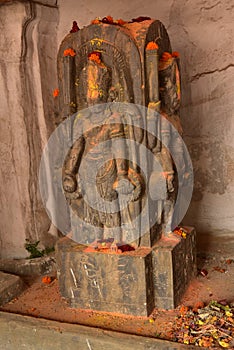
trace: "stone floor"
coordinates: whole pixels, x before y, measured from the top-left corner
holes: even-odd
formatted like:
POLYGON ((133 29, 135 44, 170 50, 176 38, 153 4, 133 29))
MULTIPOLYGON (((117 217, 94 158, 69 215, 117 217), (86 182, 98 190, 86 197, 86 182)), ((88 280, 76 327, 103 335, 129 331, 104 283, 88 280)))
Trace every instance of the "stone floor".
MULTIPOLYGON (((7 313, 0 312, 0 350, 7 350, 81 350, 133 350, 179 350, 177 349, 185 350, 187 346, 180 344, 162 340, 110 331, 88 327, 35 318, 7 313)), ((192 345, 189 349, 196 349, 192 345)))
MULTIPOLYGON (((124 316, 118 313, 113 314, 101 312, 96 312, 87 310, 71 309, 60 296, 58 286, 58 282, 56 278, 49 284, 44 284, 41 277, 37 277, 33 279, 23 278, 28 287, 21 295, 6 304, 0 308, 2 317, 8 317, 8 312, 17 314, 26 315, 59 322, 65 322, 69 324, 76 324, 95 327, 108 330, 148 337, 159 337, 162 339, 173 340, 173 335, 171 332, 175 318, 179 313, 180 306, 177 309, 168 311, 160 309, 155 309, 150 317, 144 317, 124 316)), ((198 276, 192 281, 183 298, 181 305, 192 306, 201 301, 207 303, 212 300, 220 301, 225 299, 230 303, 234 303, 234 235, 225 235, 224 233, 215 237, 208 235, 202 235, 198 236, 198 276)), ((99 349, 98 347, 89 347, 87 344, 86 348, 90 350, 99 349)), ((157 349, 157 347, 148 347, 151 349, 157 349)), ((169 346, 168 349, 177 348, 169 346)), ((138 349, 145 349, 143 346, 138 349)), ((14 314, 10 316, 14 319, 14 314)), ((8 347, 3 349, 12 349, 8 347)))

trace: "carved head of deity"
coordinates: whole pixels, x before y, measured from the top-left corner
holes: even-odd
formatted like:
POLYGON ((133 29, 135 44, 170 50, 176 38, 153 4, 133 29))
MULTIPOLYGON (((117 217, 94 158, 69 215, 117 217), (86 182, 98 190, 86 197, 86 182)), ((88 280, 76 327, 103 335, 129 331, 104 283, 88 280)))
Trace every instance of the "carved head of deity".
POLYGON ((108 99, 109 90, 111 86, 112 79, 111 78, 111 69, 105 65, 101 58, 101 53, 96 51, 88 54, 88 61, 86 65, 83 70, 83 78, 85 83, 86 93, 86 98, 88 106, 93 106, 97 104, 106 103, 108 99))

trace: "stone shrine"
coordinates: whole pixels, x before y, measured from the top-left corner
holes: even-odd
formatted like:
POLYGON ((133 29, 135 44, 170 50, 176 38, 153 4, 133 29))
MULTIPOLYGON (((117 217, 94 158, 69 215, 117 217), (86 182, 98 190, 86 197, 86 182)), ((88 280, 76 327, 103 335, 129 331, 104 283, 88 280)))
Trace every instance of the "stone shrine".
POLYGON ((184 194, 191 181, 191 168, 181 136, 182 132, 179 113, 180 101, 180 73, 178 52, 172 52, 169 38, 165 29, 160 21, 142 17, 126 22, 108 17, 96 21, 80 30, 75 22, 71 31, 62 42, 58 55, 59 94, 56 98, 57 112, 57 126, 66 123, 70 145, 61 170, 61 189, 69 207, 69 235, 59 240, 56 248, 60 294, 69 301, 72 307, 147 316, 156 308, 176 308, 190 280, 196 272, 195 241, 195 231, 192 227, 178 228, 186 199, 184 194))

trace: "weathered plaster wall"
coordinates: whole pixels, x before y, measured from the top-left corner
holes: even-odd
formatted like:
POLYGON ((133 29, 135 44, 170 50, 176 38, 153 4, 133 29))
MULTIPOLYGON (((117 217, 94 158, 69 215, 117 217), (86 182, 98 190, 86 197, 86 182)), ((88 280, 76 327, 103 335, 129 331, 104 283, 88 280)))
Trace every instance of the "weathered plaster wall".
POLYGON ((58 10, 55 5, 55 1, 47 1, 34 3, 16 1, 7 3, 0 2, 0 49, 1 53, 0 66, 0 87, 1 93, 0 116, 0 157, 1 161, 0 172, 0 219, 1 257, 23 257, 27 253, 24 247, 25 239, 38 240, 46 244, 48 230, 50 223, 41 202, 38 186, 37 174, 42 150, 52 129, 53 99, 52 95, 53 83, 56 88, 56 57, 57 53, 56 30, 58 19, 58 10), (44 6, 49 3, 52 7, 44 6))
POLYGON ((56 76, 56 59, 58 47, 64 36, 69 32, 73 20, 77 20, 81 28, 97 16, 103 17, 110 14, 115 18, 129 19, 142 15, 160 19, 166 27, 170 36, 173 48, 181 54, 183 104, 181 111, 186 142, 190 151, 194 166, 195 180, 195 187, 193 199, 185 221, 197 227, 200 232, 234 231, 234 138, 234 126, 233 109, 234 105, 233 18, 234 5, 228 0, 171 0, 163 1, 137 0, 128 2, 112 0, 59 0, 57 5, 57 0, 20 1, 0 0, 0 47, 1 51, 0 68, 0 87, 1 91, 0 120, 1 163, 0 172, 0 248, 2 257, 20 257, 25 255, 24 243, 26 238, 48 242, 48 228, 50 223, 41 203, 38 187, 37 175, 42 149, 52 130, 51 117, 53 113, 53 105, 52 90, 57 87, 56 76))
POLYGON ((183 105, 181 111, 185 137, 193 162, 195 178, 194 194, 192 202, 184 222, 196 226, 199 232, 211 232, 216 233, 220 230, 229 231, 234 231, 234 115, 234 61, 233 57, 234 41, 234 30, 233 26, 234 10, 234 4, 228 0, 171 0, 163 1, 137 0, 133 1, 93 0, 86 1, 68 0, 59 0, 60 18, 58 33, 58 42, 60 42, 70 29, 73 20, 77 20, 80 27, 88 24, 97 16, 103 17, 109 14, 116 18, 130 19, 142 15, 149 16, 161 20, 167 28, 171 41, 173 49, 180 52, 181 56, 183 105))

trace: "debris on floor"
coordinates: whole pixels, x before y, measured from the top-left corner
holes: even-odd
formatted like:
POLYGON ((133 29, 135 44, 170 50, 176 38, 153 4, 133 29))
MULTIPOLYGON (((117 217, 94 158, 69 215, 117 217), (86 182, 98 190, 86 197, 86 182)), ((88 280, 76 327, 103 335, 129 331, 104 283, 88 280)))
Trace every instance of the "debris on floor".
POLYGON ((180 315, 176 317, 175 323, 172 328, 172 333, 175 341, 185 344, 190 344, 202 347, 215 348, 219 347, 233 349, 234 347, 234 305, 228 305, 226 301, 223 300, 219 302, 211 301, 206 307, 202 303, 192 308, 182 306, 180 309, 180 315))

